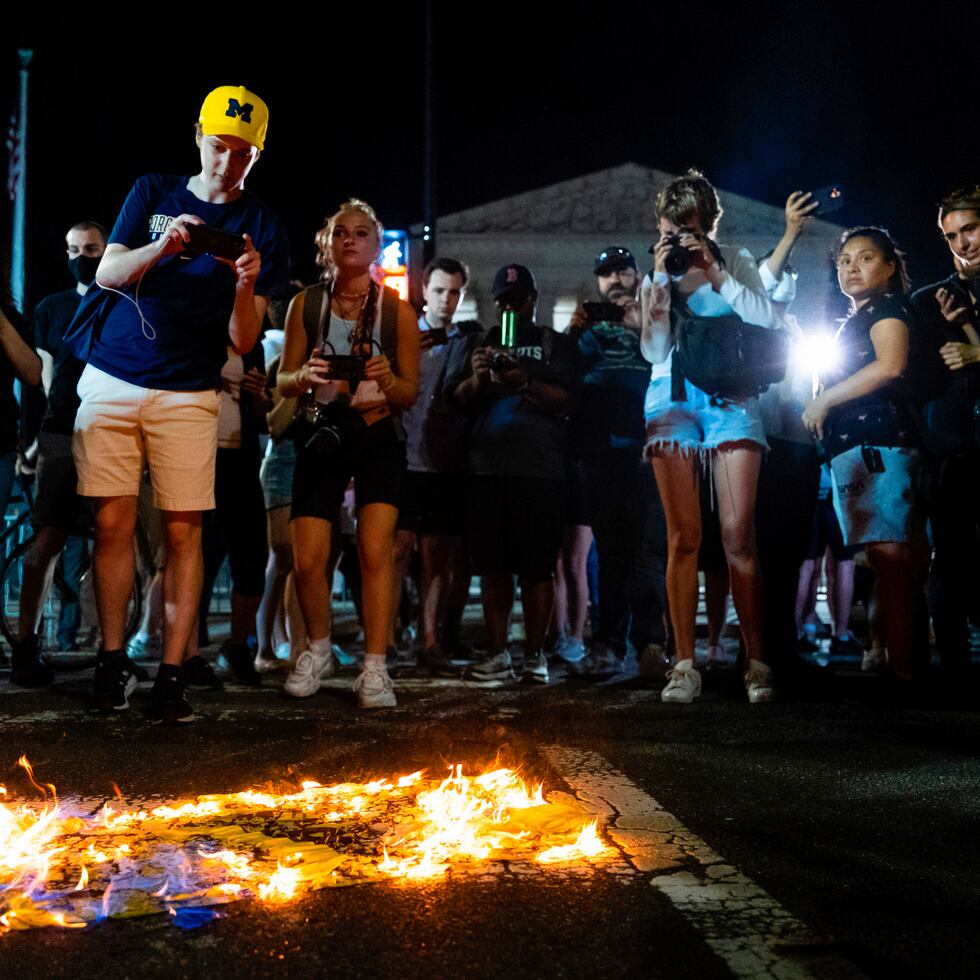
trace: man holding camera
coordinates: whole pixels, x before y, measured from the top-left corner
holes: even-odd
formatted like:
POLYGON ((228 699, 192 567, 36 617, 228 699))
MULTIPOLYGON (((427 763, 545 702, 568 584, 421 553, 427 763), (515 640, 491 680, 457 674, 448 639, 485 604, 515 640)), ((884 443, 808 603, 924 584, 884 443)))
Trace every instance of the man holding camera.
POLYGON ((496 273, 491 290, 503 322, 483 337, 473 335, 449 368, 445 391, 471 418, 469 445, 470 494, 467 519, 467 540, 473 572, 482 576, 483 609, 490 639, 486 658, 471 669, 472 680, 501 681, 514 677, 507 644, 510 615, 514 599, 514 574, 520 579, 526 639, 523 678, 526 682, 548 683, 548 664, 542 648, 553 605, 555 568, 563 532, 563 484, 565 468, 566 415, 573 405, 580 374, 578 351, 572 339, 534 322, 537 289, 531 272, 523 265, 509 264, 496 273))
POLYGON ((644 440, 643 406, 651 368, 640 352, 639 276, 633 254, 623 246, 610 246, 595 256, 594 271, 600 302, 582 304, 572 316, 568 331, 577 340, 582 359, 583 378, 581 402, 573 421, 575 440, 583 460, 587 511, 592 525, 599 561, 599 607, 589 656, 568 670, 588 679, 603 680, 621 671, 630 641, 636 651, 642 674, 662 678, 666 669, 665 592, 666 535, 663 510, 651 468, 641 459, 644 440))
POLYGON ((214 507, 214 478, 221 369, 229 343, 239 354, 248 352, 258 339, 269 296, 284 290, 288 281, 288 243, 278 219, 244 189, 245 180, 264 146, 269 114, 265 102, 243 87, 224 86, 210 92, 202 104, 196 138, 201 160, 201 171, 189 178, 152 174, 139 178, 124 203, 97 274, 99 289, 86 297, 73 325, 76 349, 88 362, 77 387, 82 402, 76 418, 73 450, 79 476, 79 493, 95 498, 96 534, 93 562, 102 640, 95 676, 96 700, 103 711, 124 711, 136 682, 124 650, 125 611, 135 569, 133 543, 140 476, 149 465, 155 504, 162 512, 167 549, 164 589, 163 659, 153 691, 149 718, 155 723, 182 724, 195 720, 184 694, 181 666, 189 634, 194 624, 202 581, 201 512, 214 507))
POLYGON ((923 342, 919 358, 922 386, 928 388, 921 414, 923 441, 926 453, 924 485, 935 551, 930 574, 928 596, 939 654, 952 690, 963 689, 970 663, 968 624, 971 599, 977 584, 977 558, 980 551, 980 520, 976 504, 976 489, 980 476, 980 426, 976 414, 980 398, 980 184, 952 191, 940 204, 937 224, 952 254, 954 271, 948 278, 917 291, 912 297, 923 342))

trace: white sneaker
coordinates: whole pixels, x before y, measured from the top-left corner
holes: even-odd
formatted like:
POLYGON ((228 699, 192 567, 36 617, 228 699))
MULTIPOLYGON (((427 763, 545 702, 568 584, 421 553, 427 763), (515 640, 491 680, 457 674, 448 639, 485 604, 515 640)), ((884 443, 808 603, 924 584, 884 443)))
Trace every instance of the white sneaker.
POLYGON ((353 689, 358 695, 359 707, 363 709, 394 707, 397 703, 391 678, 385 668, 364 667, 354 682, 353 689))
POLYGON ((587 651, 583 642, 573 637, 562 637, 556 652, 561 659, 567 663, 577 663, 581 661, 586 657, 587 651))
POLYGON ((542 651, 535 655, 526 655, 524 660, 522 677, 522 681, 526 683, 534 683, 547 685, 549 681, 549 677, 547 659, 542 651))
POLYGON ((665 703, 679 703, 686 704, 690 703, 701 694, 701 678, 699 672, 693 667, 693 660, 689 659, 677 663, 673 669, 666 673, 668 682, 661 693, 661 701, 665 703))
POLYGON ((318 656, 308 649, 300 653, 294 665, 290 670, 284 685, 284 692, 293 697, 308 697, 313 695, 319 690, 321 676, 328 667, 328 662, 332 660, 332 655, 329 651, 322 656, 318 656))
POLYGON ((879 648, 874 648, 863 651, 861 667, 862 672, 873 673, 883 669, 886 665, 887 659, 884 651, 879 648))
POLYGON ((466 676, 471 680, 483 682, 510 680, 514 679, 511 657, 509 651, 506 650, 494 656, 486 658, 473 665, 469 669, 466 676))
POLYGON ((744 681, 750 703, 760 703, 774 701, 775 695, 772 680, 772 670, 765 664, 756 660, 749 660, 747 670, 744 675, 744 681))

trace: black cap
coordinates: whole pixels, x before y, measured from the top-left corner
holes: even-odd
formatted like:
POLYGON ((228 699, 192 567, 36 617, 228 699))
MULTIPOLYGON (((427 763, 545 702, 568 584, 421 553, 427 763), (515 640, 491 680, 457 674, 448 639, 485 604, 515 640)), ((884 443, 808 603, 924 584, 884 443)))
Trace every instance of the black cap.
POLYGON ((507 294, 523 298, 537 294, 536 284, 533 275, 524 265, 511 263, 498 270, 494 277, 491 291, 494 301, 507 294))
POLYGON ((596 256, 594 264, 594 275, 606 274, 619 269, 630 268, 637 269, 636 262, 632 254, 627 248, 620 246, 609 246, 596 256))

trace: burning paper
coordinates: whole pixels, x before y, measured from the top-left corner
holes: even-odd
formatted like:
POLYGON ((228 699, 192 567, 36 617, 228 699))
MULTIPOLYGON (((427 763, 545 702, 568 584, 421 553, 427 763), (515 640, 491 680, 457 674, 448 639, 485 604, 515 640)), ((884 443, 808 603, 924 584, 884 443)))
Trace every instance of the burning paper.
POLYGON ((577 805, 547 800, 541 786, 529 787, 513 769, 497 769, 469 777, 456 765, 443 780, 427 780, 422 772, 364 783, 323 784, 306 780, 296 792, 250 791, 204 796, 147 809, 126 806, 120 798, 88 812, 57 797, 53 786, 36 782, 28 760, 20 763, 45 800, 38 805, 12 803, 0 786, 0 932, 46 926, 81 928, 100 919, 169 912, 176 926, 191 929, 218 916, 192 912, 243 899, 285 903, 309 890, 397 879, 430 879, 444 875, 452 868, 492 861, 585 862, 609 856, 595 825, 577 805))

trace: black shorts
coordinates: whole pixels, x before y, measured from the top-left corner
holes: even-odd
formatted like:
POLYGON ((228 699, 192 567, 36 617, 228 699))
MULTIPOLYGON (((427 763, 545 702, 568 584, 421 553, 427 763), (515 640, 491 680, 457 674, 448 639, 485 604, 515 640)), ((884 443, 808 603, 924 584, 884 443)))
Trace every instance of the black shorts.
POLYGON ((405 475, 402 500, 398 520, 398 529, 417 533, 456 536, 462 535, 465 527, 467 479, 464 475, 408 471, 405 475))
POLYGON ((80 497, 77 492, 77 474, 72 453, 72 435, 42 432, 38 436, 38 463, 35 481, 36 493, 31 519, 34 528, 53 527, 79 534, 90 534, 94 525, 92 499, 80 497))
POLYGON ((474 574, 515 574, 530 581, 543 581, 553 577, 564 530, 564 481, 512 476, 472 476, 469 481, 467 516, 467 545, 474 574))
POLYGON ((215 510, 204 512, 206 549, 215 544, 227 554, 234 592, 244 596, 255 597, 263 595, 268 551, 264 499, 259 478, 259 459, 254 453, 239 449, 218 448, 216 455, 215 510))
POLYGON ((861 547, 849 547, 845 545, 839 521, 831 495, 817 501, 806 559, 813 560, 821 558, 828 547, 835 561, 852 561, 861 547))
POLYGON ((297 437, 297 458, 293 481, 291 519, 311 516, 335 523, 350 479, 354 478, 356 503, 358 507, 373 503, 386 503, 398 509, 401 502, 406 463, 404 444, 399 437, 393 418, 389 416, 360 431, 335 453, 327 455, 305 448, 309 433, 303 434, 303 427, 297 437))

